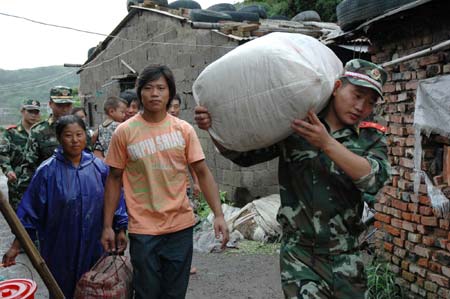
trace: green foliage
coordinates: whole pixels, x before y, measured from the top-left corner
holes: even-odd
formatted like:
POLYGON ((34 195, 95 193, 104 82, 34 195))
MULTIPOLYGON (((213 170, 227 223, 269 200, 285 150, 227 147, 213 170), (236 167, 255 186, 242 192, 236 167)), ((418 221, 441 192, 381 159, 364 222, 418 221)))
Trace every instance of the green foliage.
POLYGON ((403 298, 402 290, 399 286, 395 284, 395 274, 390 271, 387 263, 379 263, 375 261, 365 269, 368 277, 368 290, 370 299, 398 299, 403 298))
POLYGON ((284 15, 290 18, 303 11, 308 10, 314 10, 318 12, 321 17, 322 21, 327 22, 336 22, 336 6, 343 0, 245 0, 241 3, 237 4, 237 7, 241 7, 244 5, 249 5, 256 4, 263 5, 267 10, 269 16, 276 15, 284 15))
MULTIPOLYGON (((197 215, 198 215, 200 219, 204 219, 208 216, 211 211, 203 193, 201 192, 199 196, 197 207, 197 215)), ((219 191, 219 197, 222 205, 224 203, 228 204, 230 203, 227 197, 227 192, 225 191, 219 191)))
POLYGON ((63 85, 75 88, 79 86, 79 77, 75 72, 63 77, 63 75, 75 69, 69 69, 62 66, 50 66, 48 67, 43 67, 15 70, 6 70, 0 69, 0 99, 1 107, 14 108, 19 109, 23 99, 28 98, 39 100, 42 104, 48 102, 49 98, 49 92, 52 87, 58 85, 63 85))

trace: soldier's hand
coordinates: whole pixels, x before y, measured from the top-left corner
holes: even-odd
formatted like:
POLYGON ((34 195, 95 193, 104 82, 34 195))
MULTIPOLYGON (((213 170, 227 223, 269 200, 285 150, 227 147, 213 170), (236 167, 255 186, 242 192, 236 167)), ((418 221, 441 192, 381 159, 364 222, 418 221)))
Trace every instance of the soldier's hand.
POLYGON ((17 177, 15 172, 13 171, 9 171, 6 175, 8 179, 8 182, 12 183, 13 182, 17 181, 17 177))
POLYGON ((328 132, 324 125, 319 119, 315 113, 311 109, 306 116, 305 120, 296 119, 292 122, 291 127, 295 132, 304 138, 312 145, 318 148, 323 149, 333 139, 328 132))
POLYGON ((2 261, 4 267, 8 267, 16 264, 15 260, 19 253, 20 249, 13 245, 12 245, 8 251, 4 254, 2 261))
POLYGON ((211 118, 209 113, 206 107, 201 106, 197 106, 196 108, 195 106, 195 115, 194 119, 195 119, 197 125, 200 129, 207 130, 211 127, 211 118))

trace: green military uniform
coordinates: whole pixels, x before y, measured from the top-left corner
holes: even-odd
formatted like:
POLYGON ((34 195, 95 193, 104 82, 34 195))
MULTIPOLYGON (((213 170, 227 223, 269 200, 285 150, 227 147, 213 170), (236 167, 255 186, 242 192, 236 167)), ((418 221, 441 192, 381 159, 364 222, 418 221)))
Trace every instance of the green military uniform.
MULTIPOLYGON (((25 147, 29 136, 21 121, 17 125, 11 126, 1 131, 0 146, 0 161, 2 170, 5 175, 11 172, 15 172, 17 177, 21 172, 21 168, 23 164, 25 147)), ((9 180, 8 184, 9 200, 12 206, 15 210, 23 194, 23 190, 21 191, 16 182, 10 182, 9 180)), ((40 105, 39 101, 31 100, 25 100, 22 105, 22 109, 33 110, 40 110, 40 105)))
MULTIPOLYGON (((45 160, 52 156, 59 143, 56 137, 55 127, 56 125, 55 117, 51 116, 47 119, 36 124, 31 128, 29 137, 25 149, 24 159, 25 159, 18 184, 22 190, 26 190, 27 187, 37 167, 45 160)), ((50 100, 57 104, 73 103, 72 89, 64 86, 56 86, 50 90, 50 100)))
MULTIPOLYGON (((352 152, 367 159, 371 167, 370 173, 356 182, 347 175, 324 153, 310 144, 301 136, 293 134, 284 140, 270 147, 242 153, 231 151, 223 152, 224 156, 241 166, 250 166, 279 157, 279 178, 281 205, 277 218, 283 229, 282 244, 280 254, 281 277, 283 289, 286 298, 328 298, 351 299, 364 298, 366 290, 366 278, 363 261, 358 250, 358 237, 364 228, 361 218, 364 204, 363 193, 376 194, 390 176, 386 142, 384 134, 376 125, 348 126, 331 133, 328 126, 319 115, 330 135, 352 152)), ((345 69, 352 73, 361 71, 360 67, 351 69, 348 64, 345 69)), ((375 71, 374 77, 380 79, 375 71)), ((370 71, 374 68, 371 63, 370 71)))

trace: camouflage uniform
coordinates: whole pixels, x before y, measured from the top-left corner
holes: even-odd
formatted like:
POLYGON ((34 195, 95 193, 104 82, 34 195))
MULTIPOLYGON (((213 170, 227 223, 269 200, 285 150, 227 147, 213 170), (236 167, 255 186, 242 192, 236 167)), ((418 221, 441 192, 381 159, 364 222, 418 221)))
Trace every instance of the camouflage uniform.
MULTIPOLYGON (((355 182, 348 176, 324 153, 310 144, 301 136, 293 134, 284 140, 270 147, 242 153, 226 150, 222 154, 237 164, 243 166, 250 166, 279 157, 279 178, 281 205, 277 218, 283 229, 283 234, 280 255, 281 279, 285 298, 328 298, 351 299, 364 298, 366 290, 366 277, 358 246, 358 237, 364 228, 361 219, 364 204, 363 193, 374 194, 381 188, 390 175, 390 168, 387 158, 387 147, 384 133, 377 129, 377 124, 366 123, 360 126, 348 126, 329 134, 352 152, 367 159, 371 166, 371 172, 355 182)), ((330 131, 327 125, 319 115, 326 128, 330 131)))
MULTIPOLYGON (((51 116, 47 119, 36 124, 31 128, 29 137, 25 148, 24 159, 22 170, 18 184, 21 190, 25 191, 37 167, 45 160, 52 156, 59 143, 56 137, 55 126, 56 122, 55 117, 51 116)), ((50 90, 50 100, 57 104, 73 103, 72 91, 70 88, 63 86, 56 86, 50 90)))
MULTIPOLYGON (((0 157, 1 169, 5 175, 10 172, 14 172, 18 178, 24 162, 24 154, 25 148, 29 135, 28 133, 20 121, 17 125, 11 126, 6 129, 2 129, 0 133, 1 134, 0 143, 0 157)), ((16 210, 17 206, 21 199, 24 190, 21 191, 17 183, 8 181, 8 186, 9 200, 14 210, 16 210)), ((40 105, 39 101, 31 100, 25 100, 22 105, 22 109, 33 110, 40 110, 40 105)))

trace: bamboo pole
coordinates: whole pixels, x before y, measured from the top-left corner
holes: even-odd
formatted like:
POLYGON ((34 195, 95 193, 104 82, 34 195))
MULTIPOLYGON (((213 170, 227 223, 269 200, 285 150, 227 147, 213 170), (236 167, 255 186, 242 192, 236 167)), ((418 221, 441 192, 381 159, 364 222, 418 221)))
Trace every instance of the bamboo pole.
MULTIPOLYGON (((34 267, 44 282, 48 289, 51 296, 57 299, 65 299, 64 295, 40 254, 34 245, 27 232, 19 220, 16 214, 10 205, 7 199, 6 192, 5 184, 0 184, 0 210, 10 227, 13 233, 19 241, 22 247, 32 263, 34 267)), ((1 173, 0 175, 5 178, 1 173)))

